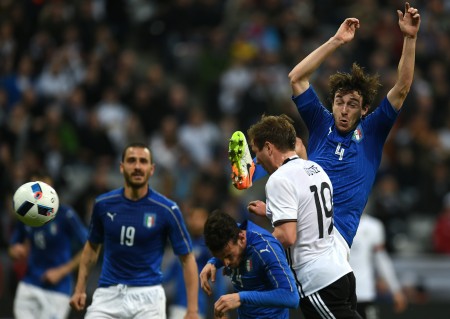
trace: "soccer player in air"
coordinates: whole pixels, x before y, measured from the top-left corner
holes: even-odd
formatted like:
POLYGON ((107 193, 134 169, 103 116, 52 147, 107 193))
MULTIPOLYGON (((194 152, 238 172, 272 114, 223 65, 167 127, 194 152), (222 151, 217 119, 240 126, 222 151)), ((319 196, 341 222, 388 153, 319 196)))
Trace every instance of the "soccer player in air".
POLYGON ((355 277, 348 261, 342 253, 338 250, 333 222, 333 186, 327 174, 321 166, 313 161, 301 159, 295 151, 296 135, 292 120, 284 114, 279 116, 263 116, 260 121, 250 127, 248 134, 252 150, 256 155, 257 162, 263 166, 270 176, 266 184, 266 202, 265 209, 255 209, 255 213, 260 216, 268 216, 274 228, 273 233, 287 251, 287 258, 294 273, 300 296, 300 308, 306 319, 335 318, 361 318, 356 309, 355 277))
MULTIPOLYGON (((69 206, 60 204, 56 217, 48 223, 39 227, 30 227, 20 222, 16 224, 10 242, 8 253, 14 261, 26 261, 26 274, 19 282, 14 300, 13 310, 15 319, 44 318, 67 319, 70 311, 69 301, 73 290, 73 279, 72 273, 79 265, 82 247, 85 243, 87 238, 87 229, 75 211, 69 206), (78 245, 78 251, 73 249, 74 244, 78 245)), ((40 180, 52 186, 52 180, 48 175, 39 173, 34 175, 30 180, 35 181, 40 180)))
MULTIPOLYGON (((398 116, 412 84, 414 71, 416 40, 421 20, 418 10, 406 2, 404 12, 397 10, 399 27, 403 35, 403 51, 398 65, 397 80, 379 106, 372 112, 372 104, 380 85, 378 77, 366 74, 362 68, 354 63, 350 73, 338 72, 330 77, 329 83, 330 89, 329 95, 332 102, 331 112, 321 103, 309 80, 325 59, 341 46, 353 40, 360 23, 357 18, 347 18, 340 26, 335 35, 297 64, 289 74, 293 93, 293 100, 309 131, 309 137, 307 150, 308 158, 320 165, 327 173, 334 187, 334 221, 337 229, 336 236, 340 242, 342 253, 348 256, 362 213, 373 185, 380 162, 385 141, 398 116)), ((246 140, 237 134, 230 139, 230 158, 234 174, 241 174, 233 179, 237 189, 252 185, 248 180, 252 178, 253 170, 247 168, 253 165, 248 161, 246 140)))
POLYGON ((162 319, 166 318, 166 298, 162 283, 161 264, 166 243, 170 241, 175 254, 179 256, 186 286, 187 304, 185 319, 198 319, 198 270, 192 250, 191 240, 177 204, 149 187, 149 180, 155 170, 150 149, 145 144, 133 143, 124 148, 120 170, 124 178, 124 187, 112 191, 101 195, 97 198, 93 210, 88 238, 82 254, 76 287, 71 300, 71 306, 78 311, 86 307, 86 285, 90 271, 97 261, 102 248, 104 248, 102 270, 92 303, 87 309, 85 318, 147 318, 162 319))
POLYGON ((216 282, 216 269, 224 267, 224 273, 230 276, 235 292, 221 296, 214 305, 215 318, 225 318, 228 311, 237 308, 238 318, 243 319, 257 318, 262 319, 289 319, 289 308, 297 308, 299 303, 299 297, 294 279, 281 244, 266 230, 249 221, 238 224, 231 216, 220 210, 216 210, 209 216, 204 229, 205 242, 214 257, 205 265, 200 275, 201 286, 209 296, 213 292, 209 280, 216 282))

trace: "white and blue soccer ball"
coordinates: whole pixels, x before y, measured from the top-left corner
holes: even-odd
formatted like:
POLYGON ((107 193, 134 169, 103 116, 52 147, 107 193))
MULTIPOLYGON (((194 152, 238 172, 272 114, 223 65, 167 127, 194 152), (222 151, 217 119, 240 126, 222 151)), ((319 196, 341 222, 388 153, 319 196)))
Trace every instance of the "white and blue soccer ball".
POLYGON ((59 198, 57 192, 49 185, 41 181, 35 181, 26 183, 19 187, 14 194, 13 199, 13 205, 15 214, 18 219, 25 224, 34 227, 39 227, 49 222, 54 219, 58 211, 59 205, 59 198))

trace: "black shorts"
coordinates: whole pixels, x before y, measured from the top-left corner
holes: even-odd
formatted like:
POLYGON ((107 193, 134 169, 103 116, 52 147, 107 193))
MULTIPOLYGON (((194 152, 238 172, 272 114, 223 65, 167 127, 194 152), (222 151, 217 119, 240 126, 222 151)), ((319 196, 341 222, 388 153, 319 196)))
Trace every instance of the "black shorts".
POLYGON ((306 319, 363 319, 357 312, 357 301, 355 289, 355 278, 353 272, 350 272, 326 287, 300 300, 300 308, 306 319))

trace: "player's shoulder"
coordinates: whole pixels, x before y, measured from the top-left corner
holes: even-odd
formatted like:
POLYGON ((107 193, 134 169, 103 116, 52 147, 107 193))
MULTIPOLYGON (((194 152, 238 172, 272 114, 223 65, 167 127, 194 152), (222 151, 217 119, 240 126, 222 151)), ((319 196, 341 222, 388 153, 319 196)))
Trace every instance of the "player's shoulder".
POLYGON ((280 169, 276 171, 272 174, 274 180, 280 182, 289 181, 293 182, 298 179, 292 178, 295 176, 300 176, 303 180, 306 178, 329 178, 325 171, 320 164, 311 160, 307 160, 299 158, 294 161, 287 162, 291 165, 283 165, 280 169))
POLYGON ((73 217, 76 213, 75 209, 71 206, 67 204, 60 204, 60 207, 59 205, 57 216, 62 217, 69 218, 73 217))
POLYGON ((179 210, 179 208, 176 202, 170 199, 164 195, 151 188, 149 188, 149 192, 147 198, 149 201, 155 204, 168 209, 171 210, 179 210))
POLYGON ((257 225, 250 221, 248 221, 247 228, 247 232, 248 240, 253 246, 257 246, 262 245, 265 247, 266 243, 270 241, 270 242, 274 240, 276 241, 276 239, 272 234, 272 233, 262 227, 257 225))
POLYGON ((123 197, 123 193, 124 189, 122 188, 118 188, 102 194, 96 197, 95 203, 97 204, 101 203, 105 203, 116 200, 123 197))
MULTIPOLYGON (((264 228, 256 224, 249 220, 246 221, 246 227, 247 232, 250 232, 258 234, 260 233, 265 235, 269 234, 270 235, 272 234, 264 228)), ((245 224, 245 223, 242 223, 241 225, 245 224)))

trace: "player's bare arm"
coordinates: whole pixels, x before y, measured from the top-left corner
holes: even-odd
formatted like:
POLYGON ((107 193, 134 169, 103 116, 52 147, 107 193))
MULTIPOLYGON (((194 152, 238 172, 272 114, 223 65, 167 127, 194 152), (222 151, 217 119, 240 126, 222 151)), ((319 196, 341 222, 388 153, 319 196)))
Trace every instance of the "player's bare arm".
POLYGON ((296 242, 297 238, 297 222, 296 220, 294 221, 287 221, 279 224, 275 226, 273 233, 272 233, 274 237, 278 239, 284 248, 287 248, 291 246, 296 242))
POLYGON ((416 41, 420 25, 421 19, 417 8, 411 7, 409 3, 405 2, 405 12, 397 10, 399 27, 404 37, 402 53, 398 67, 397 76, 397 80, 393 88, 388 93, 387 97, 389 101, 395 109, 400 110, 406 98, 412 84, 414 72, 416 41))
POLYGON ((211 280, 211 282, 215 282, 216 276, 216 266, 210 263, 207 263, 202 270, 200 274, 200 282, 201 288, 209 295, 207 296, 211 296, 212 292, 212 289, 209 280, 211 280))
POLYGON ((58 267, 52 268, 47 270, 43 275, 42 280, 51 284, 56 284, 62 280, 65 276, 69 274, 78 267, 81 259, 81 255, 82 253, 80 250, 80 252, 76 254, 73 258, 66 263, 58 267))
POLYGON ((11 245, 8 250, 8 253, 11 258, 16 261, 20 260, 24 260, 28 257, 29 251, 29 244, 25 243, 16 243, 18 244, 11 245))
POLYGON ((340 26, 335 35, 311 53, 293 68, 289 74, 293 95, 297 96, 307 90, 310 84, 309 79, 314 71, 318 69, 318 68, 328 56, 332 54, 337 48, 353 39, 356 31, 360 26, 359 20, 355 18, 347 18, 340 26))
POLYGON ((184 319, 199 319, 198 308, 198 281, 197 277, 198 271, 197 264, 195 260, 193 253, 188 254, 179 256, 183 268, 183 272, 184 280, 186 285, 187 305, 187 311, 184 319))
POLYGON ((83 249, 80 262, 77 281, 72 298, 71 299, 70 304, 73 309, 80 311, 84 309, 86 305, 86 289, 87 279, 92 268, 96 264, 101 251, 102 245, 98 244, 91 243, 90 241, 87 241, 83 249))

